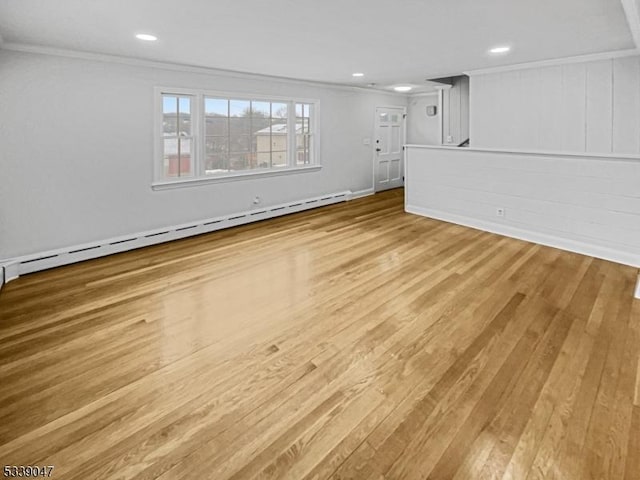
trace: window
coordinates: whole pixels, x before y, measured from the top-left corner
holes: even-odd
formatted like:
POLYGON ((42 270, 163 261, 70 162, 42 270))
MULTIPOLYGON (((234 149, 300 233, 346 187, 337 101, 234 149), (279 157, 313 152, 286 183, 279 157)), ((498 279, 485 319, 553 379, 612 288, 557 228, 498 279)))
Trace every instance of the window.
POLYGON ((319 169, 315 147, 317 134, 315 130, 317 122, 316 118, 318 102, 265 98, 250 98, 213 94, 206 92, 159 89, 159 103, 162 109, 161 118, 160 164, 156 171, 156 182, 163 183, 202 181, 246 175, 286 173, 315 167, 319 169))

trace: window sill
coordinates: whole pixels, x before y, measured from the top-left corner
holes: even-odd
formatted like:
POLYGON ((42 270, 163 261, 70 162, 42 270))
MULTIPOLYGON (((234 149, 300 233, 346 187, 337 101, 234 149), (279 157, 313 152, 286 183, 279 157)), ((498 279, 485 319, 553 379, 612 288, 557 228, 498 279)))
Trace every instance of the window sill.
POLYGON ((206 177, 199 177, 175 180, 159 181, 152 183, 152 190, 162 190, 196 186, 219 183, 231 182, 268 177, 320 171, 322 167, 321 165, 311 165, 309 166, 285 168, 276 170, 268 170, 234 173, 219 175, 213 175, 206 177))

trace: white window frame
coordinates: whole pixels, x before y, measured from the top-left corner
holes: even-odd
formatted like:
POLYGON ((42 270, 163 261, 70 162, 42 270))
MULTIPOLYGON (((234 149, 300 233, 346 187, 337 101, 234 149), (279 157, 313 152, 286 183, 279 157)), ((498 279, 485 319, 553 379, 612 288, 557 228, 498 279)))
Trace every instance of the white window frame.
MULTIPOLYGON (((320 151, 320 100, 295 97, 284 97, 267 95, 169 87, 154 87, 154 148, 152 189, 159 190, 259 178, 319 171, 322 167, 320 151), (296 125, 295 103, 313 104, 313 112, 310 118, 312 142, 310 153, 313 163, 308 165, 261 169, 256 169, 212 175, 205 175, 202 171, 204 155, 205 133, 204 110, 204 97, 251 101, 263 101, 288 103, 288 125, 296 125), (193 175, 168 179, 164 177, 163 160, 163 95, 191 96, 192 134, 192 169, 193 175)), ((293 135, 288 135, 288 159, 295 164, 297 161, 296 134, 294 127, 293 135)))

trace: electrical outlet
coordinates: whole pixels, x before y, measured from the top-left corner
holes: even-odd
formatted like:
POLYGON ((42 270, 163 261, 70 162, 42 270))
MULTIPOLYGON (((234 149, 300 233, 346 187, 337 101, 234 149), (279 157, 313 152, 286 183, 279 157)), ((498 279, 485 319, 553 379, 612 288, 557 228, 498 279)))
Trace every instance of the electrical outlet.
POLYGON ((447 138, 447 143, 452 143, 453 141, 453 137, 452 135, 448 135, 447 138))
POLYGON ((260 204, 261 202, 261 197, 257 196, 255 196, 253 200, 253 204, 256 205, 260 204))
POLYGON ((499 207, 497 208, 496 209, 496 216, 499 217, 505 217, 505 210, 503 207, 499 207))

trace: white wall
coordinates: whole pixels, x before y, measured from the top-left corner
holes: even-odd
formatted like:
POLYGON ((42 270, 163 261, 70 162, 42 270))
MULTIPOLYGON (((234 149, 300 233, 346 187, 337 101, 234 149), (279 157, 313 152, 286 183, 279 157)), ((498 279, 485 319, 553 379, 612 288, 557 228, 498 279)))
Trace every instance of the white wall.
POLYGON ((439 145, 441 142, 441 108, 439 104, 439 92, 432 92, 434 93, 418 95, 410 97, 407 113, 407 142, 414 144, 439 145), (437 115, 433 116, 427 116, 426 108, 433 105, 437 107, 437 115))
POLYGON ((407 211, 470 226, 636 266, 640 265, 640 156, 633 158, 612 158, 560 155, 543 155, 442 147, 436 148, 409 146, 407 150, 406 193, 407 211), (495 216, 498 206, 507 210, 504 217, 495 216))
POLYGON ((179 71, 77 58, 5 51, 0 51, 0 230, 0 259, 45 251, 251 209, 254 195, 260 195, 267 206, 344 190, 358 191, 372 188, 372 150, 362 140, 373 135, 374 110, 377 105, 406 105, 406 98, 377 92, 275 80, 265 77, 179 71), (320 172, 239 181, 161 191, 151 190, 153 153, 153 89, 157 85, 319 99, 321 111, 321 156, 323 167, 320 172))
POLYGON ((608 153, 640 153, 640 57, 634 56, 599 61, 472 75, 471 80, 471 106, 470 121, 472 146, 480 147, 546 150, 553 151, 608 153))

